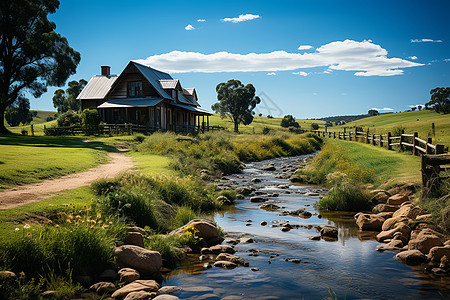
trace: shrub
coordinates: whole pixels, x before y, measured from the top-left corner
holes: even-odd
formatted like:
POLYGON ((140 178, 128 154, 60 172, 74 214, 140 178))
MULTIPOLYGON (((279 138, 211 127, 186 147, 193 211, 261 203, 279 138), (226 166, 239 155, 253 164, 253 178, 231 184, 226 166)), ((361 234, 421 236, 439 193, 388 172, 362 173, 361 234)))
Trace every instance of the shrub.
POLYGON ((295 118, 291 115, 286 115, 282 118, 281 123, 281 127, 285 127, 286 128, 291 127, 298 128, 301 126, 295 120, 295 118))
POLYGON ((59 127, 74 126, 81 126, 81 116, 76 113, 72 111, 68 111, 68 112, 62 114, 58 117, 57 122, 57 123, 59 127))
POLYGON ((97 110, 95 109, 85 109, 81 114, 81 123, 84 128, 86 132, 86 134, 92 134, 98 132, 100 121, 100 117, 97 110))
POLYGON ((180 249, 182 245, 179 237, 175 235, 166 237, 161 235, 152 235, 152 236, 144 240, 144 244, 145 248, 150 250, 157 251, 161 254, 163 261, 164 266, 172 267, 176 266, 181 261, 184 256, 182 249, 180 249))
POLYGON ((313 130, 318 130, 319 129, 319 125, 317 123, 313 123, 312 122, 311 127, 313 130))

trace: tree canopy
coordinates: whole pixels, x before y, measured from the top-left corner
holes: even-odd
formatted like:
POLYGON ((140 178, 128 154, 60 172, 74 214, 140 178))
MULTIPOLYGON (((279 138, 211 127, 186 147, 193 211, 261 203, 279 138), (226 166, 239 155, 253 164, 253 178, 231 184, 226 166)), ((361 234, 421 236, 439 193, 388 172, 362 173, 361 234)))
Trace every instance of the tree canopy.
POLYGON ((27 92, 37 98, 47 91, 47 86, 62 86, 70 75, 74 74, 80 59, 80 54, 69 46, 67 39, 54 31, 56 27, 55 23, 48 20, 47 15, 55 12, 59 6, 59 0, 14 0, 14 1, 0 1, 0 85, 0 133, 8 133, 3 121, 6 108, 11 105, 27 92))
POLYGON ((280 126, 287 128, 288 127, 292 127, 299 128, 300 126, 299 124, 292 115, 286 115, 282 118, 280 126))
POLYGON ((368 111, 368 115, 371 116, 376 116, 381 114, 377 111, 379 110, 372 109, 368 111))
POLYGON ((21 123, 25 125, 26 124, 31 122, 33 118, 32 114, 30 111, 30 104, 28 99, 20 95, 17 100, 5 110, 5 118, 8 124, 12 127, 17 126, 21 123))
POLYGON ((55 108, 57 108, 58 113, 64 113, 70 110, 77 111, 81 110, 81 105, 80 101, 76 99, 80 93, 87 83, 87 81, 83 79, 78 80, 80 81, 71 81, 68 83, 68 87, 65 91, 61 89, 56 90, 53 97, 53 104, 55 108))
POLYGON ((218 102, 212 105, 211 107, 215 112, 220 114, 222 118, 226 116, 230 117, 234 124, 234 131, 238 133, 238 128, 239 124, 249 125, 253 120, 254 111, 253 110, 261 101, 259 97, 255 95, 255 87, 251 84, 244 85, 238 80, 232 79, 225 83, 218 84, 216 88, 218 102))
POLYGON ((440 87, 434 89, 430 90, 431 98, 429 102, 425 104, 426 107, 430 107, 434 109, 437 113, 441 113, 445 114, 450 113, 450 87, 440 87))

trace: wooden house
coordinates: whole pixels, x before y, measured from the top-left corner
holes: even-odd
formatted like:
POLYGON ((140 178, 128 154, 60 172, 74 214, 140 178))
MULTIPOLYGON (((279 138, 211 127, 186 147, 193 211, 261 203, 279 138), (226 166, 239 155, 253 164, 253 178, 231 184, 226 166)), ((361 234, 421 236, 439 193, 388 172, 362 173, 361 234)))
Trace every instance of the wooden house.
POLYGON ((199 128, 209 128, 209 117, 211 113, 201 108, 198 102, 197 94, 194 88, 183 88, 179 80, 173 78, 168 74, 144 65, 131 61, 120 75, 110 75, 110 66, 101 66, 101 75, 93 76, 77 98, 81 101, 82 109, 97 109, 103 122, 110 124, 135 124, 144 125, 149 130, 193 131, 199 128))

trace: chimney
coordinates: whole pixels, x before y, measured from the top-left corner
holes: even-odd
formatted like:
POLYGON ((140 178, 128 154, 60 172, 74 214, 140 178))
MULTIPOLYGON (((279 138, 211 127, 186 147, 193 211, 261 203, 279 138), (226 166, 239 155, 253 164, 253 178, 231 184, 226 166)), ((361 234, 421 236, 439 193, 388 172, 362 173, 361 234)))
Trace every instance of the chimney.
POLYGON ((110 66, 101 66, 101 75, 106 76, 110 76, 110 66))

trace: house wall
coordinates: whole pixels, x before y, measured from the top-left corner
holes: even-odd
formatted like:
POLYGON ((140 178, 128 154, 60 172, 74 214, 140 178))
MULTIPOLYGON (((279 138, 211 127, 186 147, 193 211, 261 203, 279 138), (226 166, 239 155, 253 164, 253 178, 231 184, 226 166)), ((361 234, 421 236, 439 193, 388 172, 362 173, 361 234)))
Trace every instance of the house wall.
POLYGON ((120 81, 115 87, 109 96, 110 99, 115 99, 126 98, 129 96, 127 95, 128 83, 130 81, 142 81, 143 89, 143 97, 147 97, 151 96, 156 97, 160 97, 156 90, 140 73, 129 73, 124 75, 120 81))
POLYGON ((107 101, 104 99, 84 99, 82 100, 81 101, 81 108, 82 110, 87 109, 96 109, 97 107, 98 106, 107 101))

